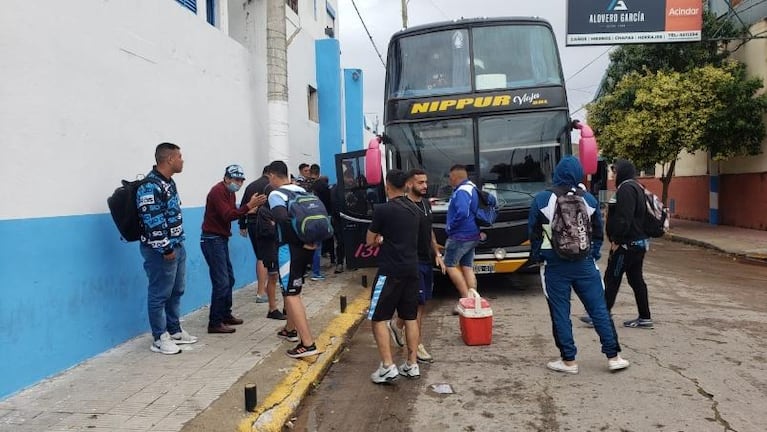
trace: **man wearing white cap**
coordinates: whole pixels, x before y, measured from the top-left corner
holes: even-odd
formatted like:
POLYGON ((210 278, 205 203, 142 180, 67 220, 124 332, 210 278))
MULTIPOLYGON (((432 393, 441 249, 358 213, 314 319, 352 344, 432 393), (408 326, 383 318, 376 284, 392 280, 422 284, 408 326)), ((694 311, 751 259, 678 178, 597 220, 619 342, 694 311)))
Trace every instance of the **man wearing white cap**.
POLYGON ((214 185, 207 196, 205 211, 202 225, 201 246, 204 257, 208 265, 212 286, 208 333, 234 333, 235 329, 229 326, 242 324, 243 320, 232 316, 232 289, 235 283, 233 269, 229 256, 228 241, 232 234, 231 229, 231 222, 256 209, 266 201, 266 196, 261 194, 254 194, 248 202, 239 208, 236 207, 235 193, 240 189, 245 179, 244 172, 240 165, 228 165, 225 170, 223 180, 214 185))

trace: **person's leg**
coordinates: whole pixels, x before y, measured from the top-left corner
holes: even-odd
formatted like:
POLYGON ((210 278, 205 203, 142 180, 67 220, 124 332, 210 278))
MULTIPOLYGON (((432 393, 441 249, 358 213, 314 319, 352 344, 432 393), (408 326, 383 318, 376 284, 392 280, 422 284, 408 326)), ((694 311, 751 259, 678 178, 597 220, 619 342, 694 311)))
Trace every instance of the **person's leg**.
POLYGON ((144 259, 144 268, 148 278, 147 301, 148 318, 154 340, 158 340, 162 334, 166 332, 167 328, 167 321, 165 315, 165 305, 172 292, 177 273, 176 266, 176 261, 166 261, 162 255, 151 248, 143 245, 139 248, 144 259))
POLYGON ((400 278, 400 282, 397 291, 398 296, 397 309, 397 315, 404 320, 405 326, 407 353, 407 366, 417 364, 417 350, 420 339, 420 334, 417 322, 418 297, 419 285, 420 281, 417 275, 400 278))
POLYGON ((476 276, 473 270, 474 252, 477 242, 466 242, 461 249, 463 253, 459 261, 460 268, 467 285, 467 289, 477 289, 477 281, 476 276))
POLYGON ((602 348, 602 352, 609 358, 615 358, 621 350, 618 341, 618 336, 612 319, 607 309, 603 293, 602 280, 595 263, 590 259, 586 259, 580 269, 577 269, 572 285, 576 294, 584 306, 587 312, 592 319, 595 330, 599 336, 602 348))
MULTIPOLYGON (((258 259, 256 268, 257 280, 257 293, 256 293, 258 297, 268 296, 267 290, 268 288, 269 275, 267 270, 262 259, 258 259)), ((273 300, 273 296, 269 298, 271 303, 273 300)))
POLYGON ((461 298, 467 297, 468 293, 468 286, 463 273, 459 267, 459 261, 462 257, 461 242, 449 239, 445 243, 445 251, 444 260, 446 268, 446 271, 451 281, 457 290, 461 298))
POLYGON ((225 287, 225 310, 224 308, 225 318, 230 319, 234 318, 232 313, 233 299, 233 288, 236 282, 235 280, 233 268, 230 258, 228 244, 228 238, 224 238, 222 244, 222 249, 223 249, 225 258, 227 275, 227 283, 225 287))
POLYGON ((287 292, 290 285, 291 277, 291 270, 293 267, 293 257, 291 254, 291 247, 287 244, 276 246, 277 250, 278 276, 281 286, 284 306, 287 316, 286 324, 284 329, 288 332, 291 332, 296 330, 292 316, 293 314, 291 310, 292 303, 288 301, 288 296, 287 292))
POLYGON ((646 252, 643 248, 633 247, 626 253, 626 274, 628 282, 634 292, 634 294, 640 319, 649 320, 651 319, 647 286, 643 276, 643 262, 646 252))
POLYGON ((604 274, 604 296, 608 312, 611 311, 616 299, 625 269, 625 265, 626 249, 620 246, 615 250, 610 252, 607 267, 604 274))
POLYGON ((257 235, 256 225, 252 223, 247 226, 248 237, 251 243, 256 260, 257 291, 256 294, 257 299, 265 297, 267 275, 262 259, 264 257, 259 257, 258 248, 259 250, 257 235))
POLYGON ((288 285, 285 289, 285 294, 284 301, 287 307, 288 319, 293 325, 297 331, 302 345, 305 347, 313 346, 314 342, 309 326, 304 305, 300 296, 303 284, 303 270, 312 259, 314 251, 304 249, 300 246, 290 245, 291 262, 290 267, 290 276, 288 281, 288 285))
POLYGON ((389 339, 389 332, 387 328, 387 320, 383 321, 372 321, 372 328, 374 339, 376 343, 379 355, 382 364, 385 368, 394 364, 389 339))
POLYGON ((541 266, 540 271, 543 290, 546 297, 552 322, 552 331, 555 343, 560 352, 561 359, 568 366, 575 365, 577 351, 573 337, 570 316, 570 305, 571 285, 572 281, 568 275, 571 270, 569 265, 558 263, 552 266, 548 263, 541 266))
POLYGON ((211 302, 209 316, 209 327, 217 327, 223 325, 223 322, 226 317, 226 287, 229 282, 229 278, 223 245, 219 237, 203 237, 201 240, 201 246, 204 257, 209 267, 209 273, 212 285, 211 294, 211 302))
POLYGON ((313 252, 312 257, 312 277, 321 277, 321 248, 317 247, 313 252))
POLYGON ((181 331, 180 320, 180 301, 185 291, 186 269, 186 252, 184 246, 180 245, 174 249, 176 257, 176 271, 174 279, 173 288, 169 297, 165 305, 165 310, 167 330, 172 336, 181 331))

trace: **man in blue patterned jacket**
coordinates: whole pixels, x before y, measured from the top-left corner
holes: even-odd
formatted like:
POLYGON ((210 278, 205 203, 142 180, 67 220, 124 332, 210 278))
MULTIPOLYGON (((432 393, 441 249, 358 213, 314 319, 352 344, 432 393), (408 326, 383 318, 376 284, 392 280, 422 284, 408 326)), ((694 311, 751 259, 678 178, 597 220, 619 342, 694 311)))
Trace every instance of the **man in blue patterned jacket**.
POLYGON ((178 145, 170 143, 161 143, 156 147, 155 156, 156 164, 147 176, 148 181, 138 188, 136 198, 142 229, 140 241, 140 250, 144 260, 144 266, 148 279, 148 315, 154 341, 149 349, 164 354, 176 354, 180 352, 178 345, 195 343, 198 339, 181 328, 179 318, 180 301, 185 289, 186 253, 183 243, 184 239, 180 201, 176 185, 172 178, 174 174, 182 172, 184 162, 178 145))

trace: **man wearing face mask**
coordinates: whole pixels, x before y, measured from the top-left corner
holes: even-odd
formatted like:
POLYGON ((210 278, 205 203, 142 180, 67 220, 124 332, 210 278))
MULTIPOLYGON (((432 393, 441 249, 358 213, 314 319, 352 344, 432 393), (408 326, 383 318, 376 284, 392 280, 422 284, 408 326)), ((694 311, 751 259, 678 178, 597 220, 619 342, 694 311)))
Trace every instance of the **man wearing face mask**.
POLYGON ((204 217, 202 225, 201 248, 205 259, 208 265, 212 285, 211 302, 209 318, 208 333, 234 333, 235 329, 229 326, 242 324, 243 320, 232 316, 232 289, 235 283, 233 270, 229 255, 228 241, 232 234, 231 229, 231 222, 250 212, 253 212, 266 201, 266 196, 261 194, 254 194, 246 204, 237 209, 235 194, 241 187, 245 180, 244 171, 240 165, 230 165, 226 167, 223 180, 212 187, 207 197, 204 217))

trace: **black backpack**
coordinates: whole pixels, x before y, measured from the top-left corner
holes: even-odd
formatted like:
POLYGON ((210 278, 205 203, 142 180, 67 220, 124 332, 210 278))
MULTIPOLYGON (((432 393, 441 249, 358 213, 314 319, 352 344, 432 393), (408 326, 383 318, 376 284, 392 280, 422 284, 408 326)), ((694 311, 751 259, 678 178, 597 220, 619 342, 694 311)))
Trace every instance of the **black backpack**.
POLYGON ((142 232, 142 228, 136 204, 136 197, 137 189, 142 185, 153 180, 147 178, 133 181, 121 180, 122 186, 118 187, 111 196, 107 199, 107 203, 114 222, 124 241, 128 242, 139 241, 142 232))
POLYGON ((581 188, 555 188, 549 189, 557 198, 553 216, 550 222, 551 234, 549 238, 552 248, 560 258, 570 261, 575 261, 583 259, 589 256, 591 251, 592 225, 584 197, 585 193, 581 188))

